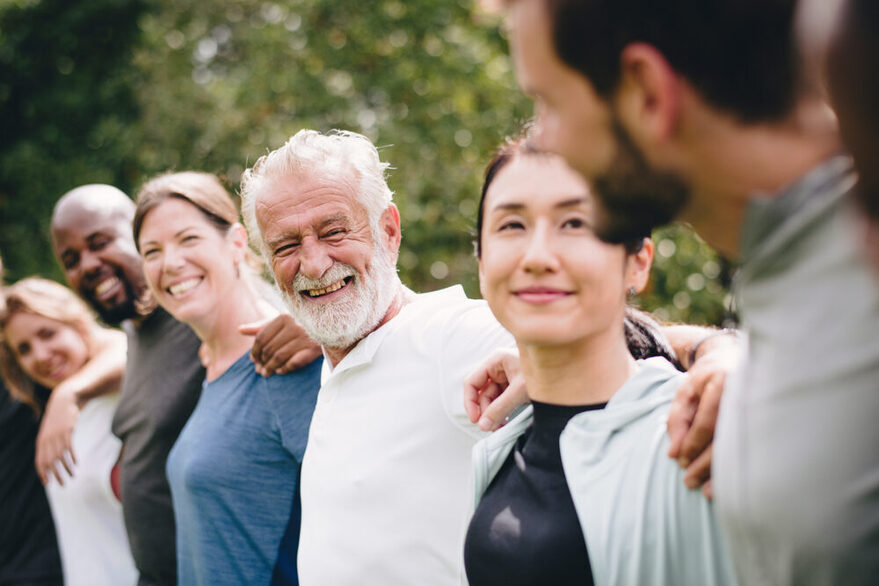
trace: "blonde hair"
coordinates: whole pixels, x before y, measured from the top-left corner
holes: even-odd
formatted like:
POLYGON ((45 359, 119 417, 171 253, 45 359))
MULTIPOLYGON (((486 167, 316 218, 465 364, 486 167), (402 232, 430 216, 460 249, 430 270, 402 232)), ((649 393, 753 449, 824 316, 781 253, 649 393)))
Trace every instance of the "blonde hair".
POLYGON ((92 313, 85 303, 69 289, 53 281, 31 276, 5 288, 2 293, 3 303, 0 309, 0 373, 12 397, 30 406, 38 416, 42 412, 42 407, 35 393, 35 383, 22 369, 6 336, 6 327, 13 316, 20 313, 28 313, 46 318, 73 328, 81 335, 86 345, 89 358, 94 354, 96 335, 98 326, 92 313))

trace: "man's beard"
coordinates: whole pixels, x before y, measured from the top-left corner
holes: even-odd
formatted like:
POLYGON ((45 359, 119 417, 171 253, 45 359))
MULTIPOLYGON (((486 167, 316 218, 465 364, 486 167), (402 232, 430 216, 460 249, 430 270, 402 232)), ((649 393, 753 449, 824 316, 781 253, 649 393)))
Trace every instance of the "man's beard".
POLYGON ((103 322, 111 326, 117 326, 126 320, 134 318, 139 315, 138 308, 138 297, 129 281, 122 275, 117 275, 125 290, 125 300, 111 307, 106 307, 93 297, 94 291, 81 292, 81 295, 84 299, 95 311, 103 322))
POLYGON ((283 296, 292 314, 313 340, 328 348, 350 348, 374 330, 385 316, 401 285, 392 256, 380 242, 373 241, 375 251, 371 263, 363 279, 351 265, 336 262, 318 281, 297 274, 290 283, 291 295, 286 287, 280 287, 283 296), (350 276, 351 280, 345 287, 344 296, 338 301, 326 304, 313 303, 303 298, 302 290, 323 288, 350 276))
POLYGON ((619 121, 614 119, 612 128, 616 142, 617 152, 610 168, 604 173, 594 178, 593 183, 595 194, 600 203, 597 226, 597 233, 600 238, 610 243, 619 244, 649 236, 652 229, 669 223, 675 219, 690 198, 689 187, 679 177, 652 169, 619 121))

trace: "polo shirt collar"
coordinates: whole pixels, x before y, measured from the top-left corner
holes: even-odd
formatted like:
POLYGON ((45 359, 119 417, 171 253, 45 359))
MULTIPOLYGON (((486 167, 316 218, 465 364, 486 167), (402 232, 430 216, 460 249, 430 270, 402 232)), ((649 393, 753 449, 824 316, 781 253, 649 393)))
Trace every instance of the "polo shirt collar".
POLYGON ((325 351, 322 369, 321 383, 325 384, 330 378, 337 376, 346 371, 371 363, 376 353, 387 335, 398 328, 406 320, 411 313, 416 312, 420 314, 429 313, 431 306, 446 306, 450 301, 466 299, 466 294, 461 285, 455 285, 447 288, 428 293, 417 294, 414 300, 403 306, 396 316, 358 342, 346 356, 334 368, 325 351))

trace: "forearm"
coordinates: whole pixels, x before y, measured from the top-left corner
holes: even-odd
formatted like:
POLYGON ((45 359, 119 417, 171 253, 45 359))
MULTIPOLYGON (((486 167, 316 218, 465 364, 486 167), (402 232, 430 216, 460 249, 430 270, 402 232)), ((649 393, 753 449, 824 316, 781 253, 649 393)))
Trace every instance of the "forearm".
POLYGON ((685 369, 689 370, 698 358, 711 351, 724 346, 736 347, 739 343, 735 330, 680 324, 663 326, 663 332, 681 364, 685 369))
POLYGON ((92 399, 113 392, 118 391, 121 385, 125 367, 127 342, 124 334, 120 331, 100 329, 97 335, 97 346, 94 356, 78 371, 62 382, 59 386, 63 386, 64 391, 70 393, 75 397, 78 404, 82 405, 92 399))

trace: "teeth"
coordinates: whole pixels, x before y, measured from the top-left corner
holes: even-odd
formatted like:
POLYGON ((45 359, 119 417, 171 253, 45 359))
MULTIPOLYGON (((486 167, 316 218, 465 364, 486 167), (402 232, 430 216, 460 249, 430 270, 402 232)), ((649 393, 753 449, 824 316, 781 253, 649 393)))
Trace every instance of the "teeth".
POLYGON ((312 289, 306 290, 306 294, 311 297, 316 297, 324 295, 338 290, 342 288, 345 283, 344 279, 321 289, 312 289))
POLYGON ((201 278, 192 278, 170 286, 168 289, 172 296, 178 296, 183 294, 187 292, 199 284, 201 278))
POLYGON ((95 288, 95 292, 98 296, 102 296, 112 288, 120 281, 115 277, 111 277, 99 283, 95 288))

